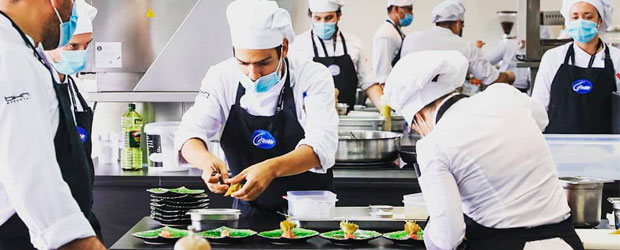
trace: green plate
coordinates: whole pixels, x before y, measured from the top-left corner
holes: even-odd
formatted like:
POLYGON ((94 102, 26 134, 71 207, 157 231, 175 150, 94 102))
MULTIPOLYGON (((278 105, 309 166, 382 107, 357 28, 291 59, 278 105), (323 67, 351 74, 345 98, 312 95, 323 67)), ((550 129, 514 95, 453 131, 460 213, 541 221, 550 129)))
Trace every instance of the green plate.
POLYGON ((169 227, 163 227, 158 229, 152 230, 133 233, 132 236, 143 240, 147 243, 163 244, 164 243, 173 243, 180 238, 186 236, 190 233, 185 230, 177 229, 169 227), (158 235, 164 230, 169 231, 172 236, 169 238, 165 238, 158 235))
POLYGON ((424 246, 423 235, 423 230, 418 233, 416 238, 412 238, 404 231, 398 231, 396 232, 386 233, 382 235, 385 238, 393 241, 397 244, 407 245, 411 245, 424 246))
POLYGON ((354 244, 361 244, 366 243, 371 240, 375 239, 381 236, 381 234, 375 231, 358 230, 354 233, 355 239, 345 239, 343 230, 336 230, 334 231, 327 232, 320 234, 321 237, 329 240, 335 244, 343 244, 347 245, 354 244))
POLYGON ((281 244, 288 244, 301 243, 305 242, 309 239, 318 235, 319 233, 316 231, 307 229, 299 228, 294 228, 293 230, 295 238, 291 239, 287 238, 283 238, 282 235, 283 231, 280 229, 262 232, 257 235, 272 243, 281 244))
POLYGON ((172 193, 178 195, 197 195, 202 194, 206 191, 205 190, 199 189, 189 189, 183 186, 182 187, 169 189, 167 188, 155 188, 147 189, 147 191, 153 194, 162 195, 169 193, 172 193))
POLYGON ((207 239, 211 242, 218 243, 227 243, 236 242, 256 235, 256 231, 245 229, 236 229, 225 227, 220 227, 215 229, 206 231, 198 232, 197 235, 207 239), (225 230, 229 230, 229 236, 221 236, 221 232, 225 230))

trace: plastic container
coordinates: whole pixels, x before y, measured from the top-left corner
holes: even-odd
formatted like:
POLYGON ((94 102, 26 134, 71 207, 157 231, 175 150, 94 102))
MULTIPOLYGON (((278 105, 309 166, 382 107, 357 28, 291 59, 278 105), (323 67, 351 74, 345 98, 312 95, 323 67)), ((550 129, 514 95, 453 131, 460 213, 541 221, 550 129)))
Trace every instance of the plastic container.
POLYGON ((421 193, 416 193, 414 194, 404 195, 403 198, 405 218, 410 219, 415 219, 426 220, 429 215, 427 210, 425 201, 421 193))
POLYGON ((297 219, 301 218, 306 219, 327 219, 335 217, 335 205, 338 200, 336 194, 330 191, 289 191, 286 198, 288 201, 288 212, 290 216, 297 219))
POLYGON ((557 135, 547 134, 545 137, 551 153, 557 168, 559 177, 573 177, 582 176, 600 178, 608 180, 620 180, 620 135, 557 135))
POLYGON ((144 131, 146 135, 147 146, 148 164, 149 170, 160 171, 184 171, 188 170, 188 167, 179 165, 178 154, 174 149, 174 140, 175 134, 180 122, 160 122, 156 123, 150 123, 144 126, 144 131))

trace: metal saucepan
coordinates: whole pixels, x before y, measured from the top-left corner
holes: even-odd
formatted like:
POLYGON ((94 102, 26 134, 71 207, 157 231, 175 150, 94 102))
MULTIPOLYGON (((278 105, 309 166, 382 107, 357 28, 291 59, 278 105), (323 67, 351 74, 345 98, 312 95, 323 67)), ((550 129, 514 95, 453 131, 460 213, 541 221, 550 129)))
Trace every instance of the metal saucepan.
POLYGON ((393 161, 398 157, 399 141, 402 134, 392 132, 378 131, 356 131, 339 131, 339 142, 338 149, 336 153, 336 162, 349 163, 360 163, 383 162, 388 162, 393 161))
POLYGON ((587 228, 592 228, 596 226, 600 223, 603 185, 606 181, 601 179, 585 177, 561 177, 560 181, 565 191, 571 211, 574 227, 587 228))
POLYGON ((200 230, 209 230, 224 226, 232 228, 237 228, 240 214, 240 210, 236 209, 196 209, 190 210, 186 213, 191 216, 192 226, 200 230))
POLYGON ((408 164, 412 164, 417 163, 416 143, 422 137, 419 135, 412 132, 408 134, 401 137, 400 142, 399 154, 401 158, 404 162, 408 164))

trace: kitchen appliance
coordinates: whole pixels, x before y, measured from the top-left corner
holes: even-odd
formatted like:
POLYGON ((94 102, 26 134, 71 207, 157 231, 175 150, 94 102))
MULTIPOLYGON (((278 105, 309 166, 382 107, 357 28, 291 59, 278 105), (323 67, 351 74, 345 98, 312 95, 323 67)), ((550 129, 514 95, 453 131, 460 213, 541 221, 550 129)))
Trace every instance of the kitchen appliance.
POLYGON ((620 134, 620 93, 618 92, 613 92, 612 95, 612 133, 616 134, 620 134))
POLYGON ((371 131, 379 131, 383 130, 384 123, 385 119, 379 116, 367 116, 363 117, 359 116, 360 117, 352 116, 339 116, 339 131, 354 131, 358 130, 371 131))
POLYGON ((596 226, 600 223, 602 198, 603 185, 605 181, 596 178, 582 177, 561 177, 560 181, 565 191, 571 211, 574 227, 585 228, 592 228, 596 226))
POLYGON ((190 216, 192 223, 193 227, 200 231, 209 230, 224 226, 231 228, 237 228, 239 219, 241 212, 237 209, 226 209, 213 208, 209 209, 198 209, 190 210, 186 213, 190 216))
POLYGON ((174 149, 174 138, 180 122, 157 122, 144 125, 144 132, 146 135, 146 139, 147 143, 146 147, 149 170, 158 171, 187 171, 189 168, 185 165, 179 165, 178 153, 174 149))
POLYGON ((517 16, 517 12, 515 11, 498 11, 497 13, 499 18, 502 29, 504 33, 504 38, 512 37, 511 36, 511 35, 517 16))
POLYGON ((388 162, 396 160, 398 155, 399 143, 402 134, 392 132, 378 131, 359 131, 339 131, 339 142, 336 154, 336 162, 360 163, 379 162, 388 162))

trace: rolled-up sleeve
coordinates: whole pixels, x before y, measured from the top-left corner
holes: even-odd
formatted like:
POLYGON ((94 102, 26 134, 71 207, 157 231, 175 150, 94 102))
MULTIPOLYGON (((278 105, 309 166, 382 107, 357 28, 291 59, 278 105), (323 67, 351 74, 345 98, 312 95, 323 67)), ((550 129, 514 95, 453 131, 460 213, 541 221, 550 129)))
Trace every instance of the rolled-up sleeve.
POLYGON ((436 145, 424 141, 424 139, 418 142, 418 157, 421 173, 419 180, 420 185, 426 204, 431 219, 425 229, 424 236, 424 240, 429 249, 456 249, 463 239, 465 234, 465 226, 460 195, 456 181, 448 166, 449 160, 441 153, 436 145))
POLYGON ((364 52, 360 41, 360 50, 359 59, 357 63, 357 73, 359 81, 360 88, 365 91, 373 85, 378 83, 377 79, 373 70, 372 65, 370 61, 364 52))
POLYGON ((338 125, 339 119, 335 107, 335 92, 333 79, 327 68, 322 65, 311 63, 309 70, 305 70, 301 78, 302 83, 306 90, 305 107, 306 116, 304 129, 305 131, 305 138, 300 141, 297 147, 304 145, 310 146, 318 157, 321 165, 309 171, 317 173, 324 173, 335 164, 335 156, 338 144, 338 125))
POLYGON ((500 73, 498 69, 493 66, 485 57, 482 51, 474 46, 473 44, 470 44, 469 51, 468 60, 470 65, 469 70, 474 76, 482 81, 484 85, 489 85, 495 82, 498 78, 500 73))
POLYGON ((14 209, 29 229, 32 243, 39 249, 57 249, 73 240, 95 236, 93 229, 75 201, 67 184, 63 179, 56 158, 54 142, 56 128, 51 124, 50 103, 55 97, 46 93, 42 88, 52 88, 50 78, 45 79, 41 74, 48 74, 37 61, 24 58, 23 54, 4 52, 0 54, 0 96, 13 96, 28 92, 28 98, 15 102, 0 102, 0 175, 0 196, 7 196, 10 204, 0 204, 0 209, 5 211, 14 209), (38 73, 32 72, 39 69, 38 73))
POLYGON ((387 37, 375 37, 373 40, 373 66, 376 78, 379 83, 385 83, 388 76, 392 69, 392 65, 391 65, 395 52, 398 48, 394 45, 392 40, 387 37))
MULTIPOLYGON (((210 68, 202 81, 199 93, 195 99, 195 103, 183 116, 182 120, 175 137, 175 149, 178 153, 186 141, 193 138, 199 139, 206 143, 217 134, 220 128, 226 120, 226 115, 222 103, 225 103, 222 98, 223 97, 221 85, 221 81, 213 68, 210 68)), ((181 163, 186 161, 179 155, 181 163)))

